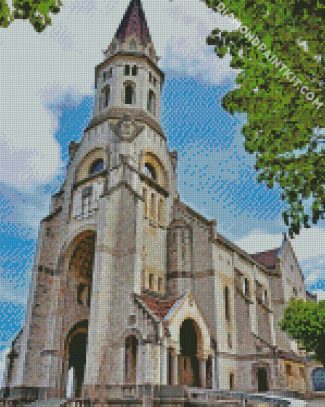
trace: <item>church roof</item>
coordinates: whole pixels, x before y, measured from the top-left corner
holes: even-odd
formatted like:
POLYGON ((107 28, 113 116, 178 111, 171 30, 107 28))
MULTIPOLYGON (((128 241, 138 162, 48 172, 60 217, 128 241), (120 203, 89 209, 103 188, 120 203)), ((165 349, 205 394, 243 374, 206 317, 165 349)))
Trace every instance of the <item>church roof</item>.
POLYGON ((280 248, 270 250, 266 251, 257 253, 251 255, 257 262, 261 264, 267 268, 275 268, 276 265, 278 260, 280 248))
POLYGON ((143 302, 159 319, 163 319, 164 318, 179 299, 180 298, 170 297, 165 299, 161 299, 152 295, 148 294, 144 294, 140 297, 143 302))
POLYGON ((146 46, 147 44, 152 42, 148 26, 142 4, 140 0, 131 0, 131 1, 127 9, 118 29, 114 37, 123 43, 128 37, 135 36, 142 44, 146 46))

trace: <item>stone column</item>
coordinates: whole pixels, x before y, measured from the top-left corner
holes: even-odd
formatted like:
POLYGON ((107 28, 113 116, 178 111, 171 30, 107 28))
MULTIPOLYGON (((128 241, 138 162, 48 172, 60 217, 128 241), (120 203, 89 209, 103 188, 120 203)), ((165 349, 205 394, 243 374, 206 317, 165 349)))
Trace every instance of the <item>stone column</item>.
POLYGON ((165 345, 161 345, 160 350, 160 381, 161 385, 167 385, 168 373, 168 365, 167 361, 168 357, 168 353, 167 349, 165 345))
POLYGON ((215 390, 217 389, 216 382, 216 376, 217 374, 216 369, 216 365, 215 356, 213 353, 211 360, 212 379, 212 389, 215 390))
POLYGON ((171 359, 172 363, 172 385, 178 385, 178 353, 177 355, 176 351, 173 351, 171 359))
POLYGON ((206 388, 206 360, 204 359, 199 359, 199 379, 200 387, 205 388, 206 388))

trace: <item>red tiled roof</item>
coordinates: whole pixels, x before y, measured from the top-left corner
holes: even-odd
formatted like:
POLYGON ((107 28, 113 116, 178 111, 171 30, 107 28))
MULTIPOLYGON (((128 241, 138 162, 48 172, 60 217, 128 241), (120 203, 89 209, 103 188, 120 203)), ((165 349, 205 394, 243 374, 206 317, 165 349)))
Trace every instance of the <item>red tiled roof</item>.
POLYGON ((176 302, 179 299, 175 298, 168 298, 163 300, 148 294, 144 294, 140 296, 140 298, 143 302, 159 319, 163 319, 168 313, 169 311, 176 302))
POLYGON ((142 5, 141 0, 132 0, 129 5, 120 25, 115 35, 115 37, 123 42, 129 37, 134 35, 140 40, 143 45, 146 45, 151 42, 151 38, 149 30, 142 5))
POLYGON ((278 255, 280 248, 276 248, 271 250, 257 253, 251 255, 257 262, 261 264, 267 268, 273 268, 277 265, 278 255))

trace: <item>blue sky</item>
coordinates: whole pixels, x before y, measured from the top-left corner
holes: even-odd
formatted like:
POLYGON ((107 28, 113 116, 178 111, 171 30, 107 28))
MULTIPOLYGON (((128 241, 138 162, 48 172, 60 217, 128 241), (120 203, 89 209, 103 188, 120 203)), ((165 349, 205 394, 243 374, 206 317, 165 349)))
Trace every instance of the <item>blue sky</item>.
MULTIPOLYGON (((6 347, 18 331, 23 321, 30 274, 35 248, 39 220, 47 214, 50 195, 57 191, 64 177, 68 144, 72 140, 79 140, 92 112, 94 67, 101 59, 100 51, 106 48, 129 0, 120 0, 114 3, 96 0, 66 0, 64 9, 54 20, 53 26, 42 35, 37 34, 24 22, 15 23, 11 28, 0 32, 0 70, 7 78, 0 83, 0 329, 0 351, 6 347), (23 67, 16 63, 24 59, 23 67)), ((177 1, 143 0, 153 38, 161 58, 161 67, 165 70, 166 80, 163 95, 162 123, 171 149, 177 150, 179 155, 178 170, 179 191, 185 202, 208 217, 216 219, 218 231, 251 253, 280 245, 284 228, 281 217, 283 207, 278 190, 270 190, 255 181, 254 157, 244 152, 241 126, 245 121, 245 115, 232 116, 221 108, 221 97, 234 86, 235 72, 230 68, 227 60, 219 60, 210 48, 205 45, 205 37, 213 27, 232 27, 230 22, 212 13, 195 0, 177 1)), ((302 233, 293 243, 310 288, 325 293, 325 223, 302 233)))

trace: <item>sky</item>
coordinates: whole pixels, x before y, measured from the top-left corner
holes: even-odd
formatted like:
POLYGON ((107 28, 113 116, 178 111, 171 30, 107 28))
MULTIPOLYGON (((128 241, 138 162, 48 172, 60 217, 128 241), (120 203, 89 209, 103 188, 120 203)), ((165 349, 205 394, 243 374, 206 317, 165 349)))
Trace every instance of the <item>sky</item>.
MULTIPOLYGON (((103 58, 102 52, 110 42, 130 0, 65 0, 61 12, 53 18, 53 25, 40 35, 25 21, 17 21, 8 28, 0 31, 0 301, 0 371, 3 366, 8 347, 23 323, 39 222, 48 213, 50 195, 58 190, 64 177, 67 159, 68 143, 72 140, 79 140, 92 114, 94 90, 94 68, 103 58)), ((163 97, 162 123, 171 149, 179 151, 178 179, 181 196, 186 203, 206 216, 217 220, 217 231, 251 253, 280 246, 285 229, 281 217, 282 205, 279 190, 270 190, 257 182, 254 170, 254 157, 244 151, 241 128, 246 119, 244 115, 231 115, 221 108, 222 97, 235 86, 236 71, 229 67, 229 58, 220 60, 204 40, 213 28, 235 29, 234 21, 216 14, 197 0, 142 0, 154 43, 161 58, 160 65, 166 75, 163 97)), ((301 233, 292 243, 305 275, 308 288, 325 298, 325 222, 301 233)))

